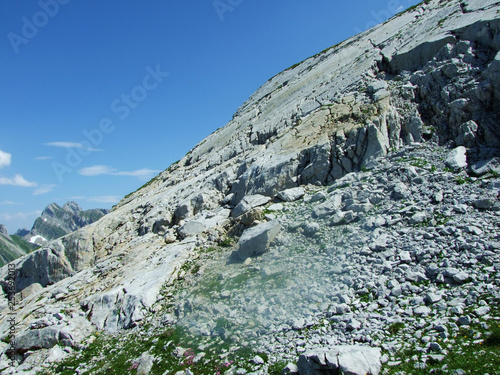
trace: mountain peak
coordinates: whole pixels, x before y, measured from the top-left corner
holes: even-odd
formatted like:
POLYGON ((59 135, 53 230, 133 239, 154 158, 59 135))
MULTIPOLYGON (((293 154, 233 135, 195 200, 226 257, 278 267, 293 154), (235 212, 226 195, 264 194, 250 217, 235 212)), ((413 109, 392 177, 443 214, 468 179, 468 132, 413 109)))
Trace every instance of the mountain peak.
POLYGON ((56 212, 58 212, 62 210, 62 208, 56 203, 52 203, 48 205, 45 208, 42 212, 42 216, 46 215, 52 217, 56 215, 56 212))
POLYGON ((28 236, 31 238, 35 237, 38 239, 43 238, 47 240, 54 240, 94 222, 109 212, 104 209, 97 209, 83 210, 75 201, 69 201, 62 207, 55 203, 52 203, 45 208, 40 217, 35 220, 31 231, 28 236))
POLYGON ((69 212, 74 213, 80 212, 83 211, 81 207, 75 202, 74 201, 70 201, 66 203, 65 203, 63 207, 63 209, 69 212))

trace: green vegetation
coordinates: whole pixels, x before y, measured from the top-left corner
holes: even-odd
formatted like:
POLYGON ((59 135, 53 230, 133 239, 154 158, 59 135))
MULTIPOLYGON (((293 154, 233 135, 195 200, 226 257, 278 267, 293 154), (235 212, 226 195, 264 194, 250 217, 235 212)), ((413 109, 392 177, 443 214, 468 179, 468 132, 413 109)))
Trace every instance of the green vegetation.
MULTIPOLYGON (((136 374, 140 363, 139 359, 143 353, 148 353, 156 359, 149 374, 164 374, 167 370, 173 374, 178 371, 189 369, 195 374, 222 374, 232 367, 245 369, 250 372, 252 367, 250 360, 258 354, 267 364, 270 360, 266 354, 254 351, 247 347, 239 347, 229 340, 223 341, 217 338, 213 339, 195 336, 185 329, 178 327, 169 327, 158 331, 151 335, 142 336, 134 332, 111 335, 102 335, 94 334, 85 350, 79 350, 61 362, 54 365, 40 374, 50 374, 54 373, 68 375, 78 372, 80 374, 105 374, 109 375, 136 374)), ((270 374, 277 374, 285 366, 280 361, 270 367, 270 374)), ((223 319, 218 319, 217 326, 221 329, 227 328, 228 322, 223 319)))
POLYGON ((234 240, 230 237, 229 236, 220 241, 219 246, 225 247, 229 247, 233 246, 234 242, 234 240))
POLYGON ((428 161, 420 158, 413 157, 409 159, 410 165, 420 168, 424 168, 428 165, 428 161))
MULTIPOLYGON (((453 374, 455 370, 461 369, 467 374, 481 374, 500 375, 500 324, 498 318, 500 314, 498 300, 493 307, 490 302, 491 311, 490 316, 486 321, 461 327, 457 330, 447 327, 450 334, 449 338, 438 337, 437 342, 444 350, 436 356, 432 356, 433 353, 414 346, 408 348, 396 355, 398 364, 394 366, 387 366, 381 373, 390 375, 403 374, 453 374), (427 361, 423 366, 423 357, 427 357, 427 361)), ((394 322, 389 328, 392 334, 397 335, 403 327, 397 326, 394 322)))
POLYGON ((406 13, 411 12, 418 8, 419 7, 424 4, 429 4, 431 0, 425 0, 421 2, 408 8, 407 10, 403 11, 397 15, 401 15, 406 13))
POLYGON ((394 322, 396 323, 392 323, 388 328, 388 332, 393 335, 394 335, 398 334, 400 330, 402 330, 405 326, 406 325, 402 322, 394 322))
POLYGON ((268 374, 271 375, 281 375, 283 369, 287 366, 287 362, 283 361, 277 361, 269 366, 268 370, 268 374))
POLYGON ((462 185, 467 183, 471 183, 474 182, 470 177, 461 175, 456 177, 456 182, 458 185, 462 185))
POLYGON ((137 190, 126 195, 123 199, 127 199, 132 196, 132 195, 149 186, 157 180, 158 180, 159 175, 156 176, 146 183, 139 188, 137 190))
POLYGON ((16 235, 13 235, 8 237, 0 236, 0 267, 16 259, 37 249, 38 246, 30 243, 23 238, 16 235))

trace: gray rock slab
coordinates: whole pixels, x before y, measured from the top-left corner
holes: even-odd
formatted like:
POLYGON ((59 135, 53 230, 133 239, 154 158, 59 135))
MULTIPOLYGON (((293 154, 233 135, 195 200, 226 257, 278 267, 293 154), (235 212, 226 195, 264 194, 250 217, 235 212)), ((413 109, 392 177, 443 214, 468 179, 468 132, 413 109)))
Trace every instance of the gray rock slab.
POLYGON ((293 188, 287 189, 278 193, 277 196, 280 199, 286 202, 290 202, 295 201, 301 198, 305 195, 305 191, 304 188, 300 187, 297 187, 293 188))
POLYGON ((240 203, 233 209, 231 216, 234 217, 238 217, 256 207, 264 205, 268 203, 272 199, 269 197, 258 194, 244 197, 240 203))
POLYGON ((321 349, 310 351, 299 356, 298 367, 300 375, 316 375, 328 373, 336 374, 365 375, 367 374, 378 375, 381 369, 381 352, 380 348, 376 348, 359 346, 334 346, 330 348, 321 349))
POLYGON ((312 212, 312 216, 316 218, 323 218, 332 214, 340 210, 342 203, 342 197, 340 194, 336 194, 331 197, 325 202, 316 206, 312 212))
POLYGON ((496 157, 485 160, 484 160, 477 162, 471 166, 471 173, 477 176, 481 176, 491 172, 498 173, 500 173, 500 158, 496 157))
POLYGON ((184 239, 185 238, 196 235, 204 231, 206 228, 205 224, 199 221, 195 220, 191 220, 186 223, 179 228, 178 232, 180 236, 184 239))
POLYGON ((25 352, 29 350, 34 350, 43 348, 47 349, 53 347, 60 342, 60 329, 53 327, 46 327, 41 329, 29 330, 15 338, 14 343, 14 349, 18 352, 25 352))
POLYGON ((281 226, 278 221, 274 220, 269 222, 260 224, 244 231, 237 244, 237 253, 241 260, 244 260, 249 257, 260 255, 267 251, 271 243, 280 232, 281 226))

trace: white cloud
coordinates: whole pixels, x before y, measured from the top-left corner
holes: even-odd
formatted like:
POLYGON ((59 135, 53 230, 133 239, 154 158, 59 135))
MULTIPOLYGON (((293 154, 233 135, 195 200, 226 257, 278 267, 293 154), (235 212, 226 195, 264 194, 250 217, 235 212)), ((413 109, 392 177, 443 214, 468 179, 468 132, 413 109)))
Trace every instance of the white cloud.
POLYGON ((90 197, 86 200, 90 202, 109 203, 118 203, 121 199, 121 197, 115 196, 93 196, 95 197, 90 197))
POLYGON ((46 146, 49 146, 63 148, 71 148, 82 149, 86 151, 103 151, 99 149, 89 148, 82 143, 70 142, 48 142, 50 143, 45 143, 46 146))
POLYGON ((11 162, 11 154, 5 152, 1 150, 0 151, 0 168, 2 168, 6 166, 9 166, 11 162))
POLYGON ((107 175, 112 174, 117 170, 115 169, 107 166, 101 165, 96 165, 94 166, 88 167, 80 169, 78 173, 81 175, 86 176, 90 176, 107 175))
POLYGON ((147 179, 152 177, 162 171, 147 169, 143 169, 127 172, 120 172, 114 173, 114 175, 127 176, 138 177, 136 178, 143 179, 147 179))
POLYGON ((57 185, 52 184, 50 185, 42 185, 40 188, 36 189, 34 193, 32 193, 36 196, 39 195, 43 195, 53 191, 56 186, 57 185))
POLYGON ((17 174, 12 178, 0 177, 0 185, 9 185, 21 187, 36 187, 39 185, 35 182, 31 182, 26 180, 22 175, 17 174))

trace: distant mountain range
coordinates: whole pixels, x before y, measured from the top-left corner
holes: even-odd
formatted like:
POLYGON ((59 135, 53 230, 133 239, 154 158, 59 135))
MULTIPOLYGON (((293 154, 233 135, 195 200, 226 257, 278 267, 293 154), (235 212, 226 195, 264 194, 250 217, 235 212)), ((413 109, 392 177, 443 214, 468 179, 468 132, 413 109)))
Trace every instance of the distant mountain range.
POLYGON ((109 212, 109 210, 103 209, 94 209, 84 210, 75 202, 68 202, 62 207, 55 203, 48 205, 43 211, 40 217, 35 220, 31 230, 23 229, 18 230, 15 235, 9 235, 7 229, 2 225, 0 225, 0 266, 1 266, 37 248, 46 244, 47 242, 61 237, 96 221, 109 212))

